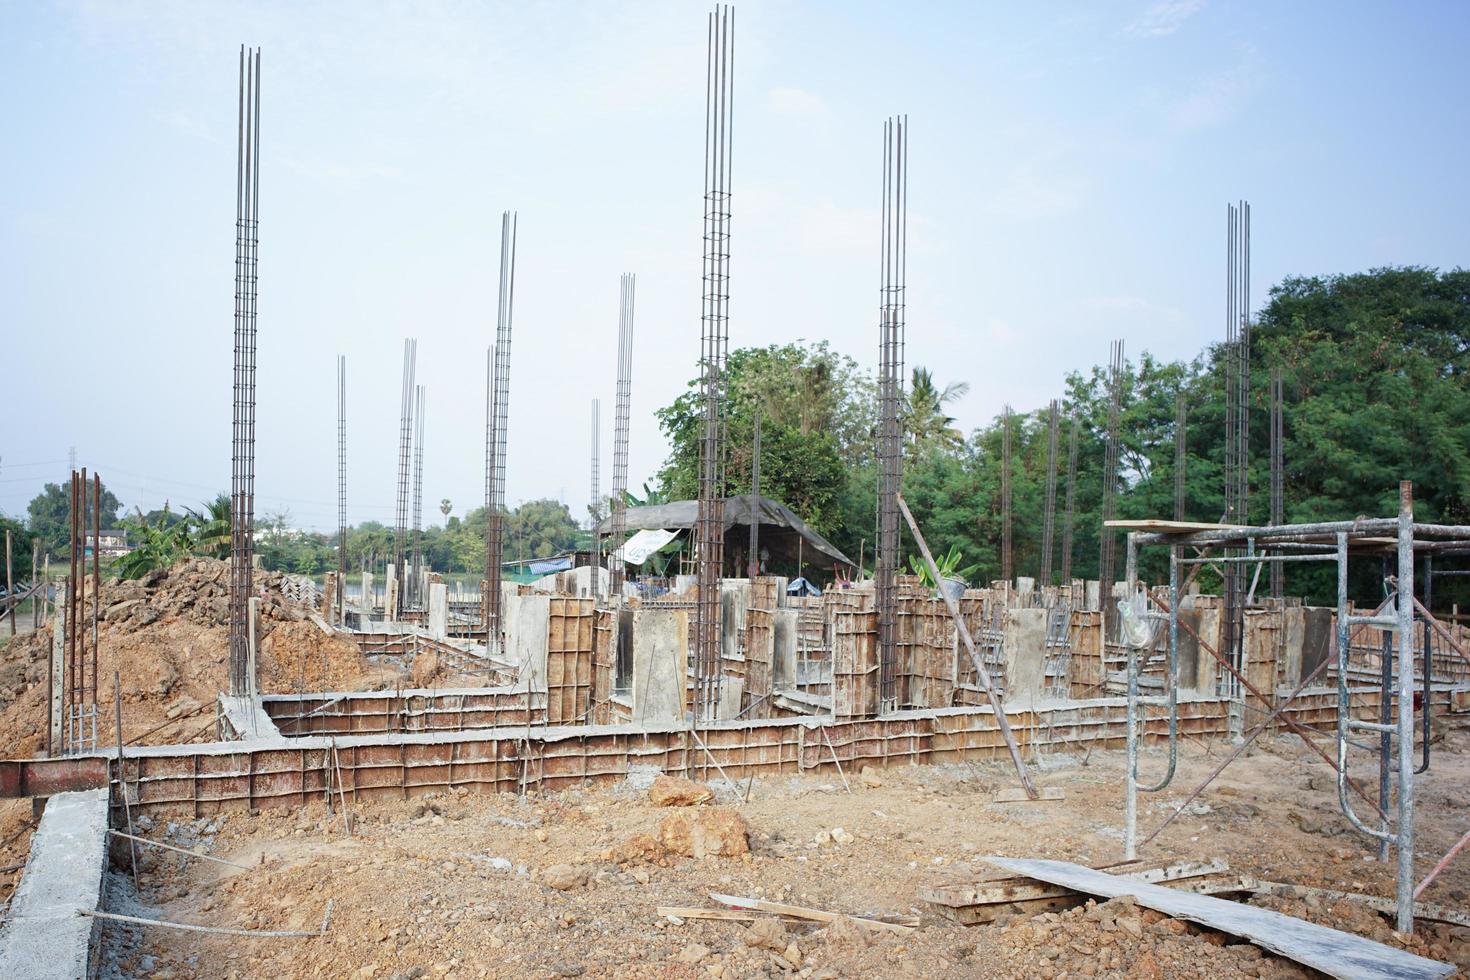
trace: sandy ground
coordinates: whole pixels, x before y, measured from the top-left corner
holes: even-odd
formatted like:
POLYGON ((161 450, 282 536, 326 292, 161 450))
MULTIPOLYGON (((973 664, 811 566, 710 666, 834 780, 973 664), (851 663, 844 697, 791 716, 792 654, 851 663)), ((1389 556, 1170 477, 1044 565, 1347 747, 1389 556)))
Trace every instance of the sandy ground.
MULTIPOLYGON (((352 807, 354 835, 322 807, 151 825, 146 834, 249 866, 245 871, 145 848, 139 870, 141 894, 122 873, 112 877, 112 910, 173 921, 256 929, 315 930, 331 898, 331 923, 322 938, 235 938, 113 925, 105 933, 108 976, 199 977, 586 977, 1189 976, 1306 976, 1310 972, 1240 941, 1118 902, 966 929, 937 916, 916 895, 926 885, 973 881, 989 871, 982 855, 1041 856, 1099 865, 1121 859, 1121 752, 1039 758, 1039 784, 1064 789, 1063 803, 996 804, 995 791, 1014 783, 1004 765, 896 768, 866 781, 852 773, 850 794, 836 776, 757 779, 745 806, 730 806, 748 823, 751 854, 740 858, 658 856, 618 863, 607 850, 640 834, 654 835, 671 810, 653 806, 639 783, 525 798, 448 795, 352 807), (845 912, 922 915, 922 927, 907 935, 879 936, 848 926, 755 931, 738 922, 666 919, 655 912, 659 905, 712 907, 711 890, 845 912)), ((1391 896, 1392 872, 1338 812, 1328 766, 1285 735, 1242 757, 1140 857, 1226 858, 1232 870, 1266 879, 1391 896)), ((1421 875, 1466 830, 1470 735, 1451 726, 1417 791, 1421 875)), ((1411 938, 1394 934, 1387 919, 1349 904, 1259 899, 1260 904, 1470 967, 1470 930, 1427 924, 1411 938)), ((1139 825, 1152 829, 1219 762, 1224 747, 1186 742, 1178 777, 1169 791, 1144 798, 1139 825)), ((1423 898, 1462 909, 1470 907, 1470 858, 1446 870, 1423 898)), ((1150 751, 1144 767, 1158 772, 1162 757, 1150 751)))

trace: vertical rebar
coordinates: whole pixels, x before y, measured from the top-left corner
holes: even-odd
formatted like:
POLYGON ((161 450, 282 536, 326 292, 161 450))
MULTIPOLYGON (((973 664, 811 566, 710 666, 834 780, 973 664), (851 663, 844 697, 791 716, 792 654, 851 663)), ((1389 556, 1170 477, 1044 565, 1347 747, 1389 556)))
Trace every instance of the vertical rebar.
POLYGON ((728 347, 731 167, 733 124, 733 8, 720 5, 709 16, 707 24, 706 124, 705 137, 701 344, 701 399, 703 412, 696 545, 697 587, 694 670, 695 682, 694 719, 711 721, 716 715, 721 684, 720 659, 720 582, 723 571, 725 468, 724 373, 728 347))
POLYGON ((427 598, 421 594, 422 560, 421 540, 422 536, 422 496, 425 420, 424 416, 426 397, 425 387, 419 384, 416 388, 416 401, 414 415, 414 466, 412 496, 412 539, 411 574, 407 592, 414 608, 422 609, 427 598))
MULTIPOLYGON (((590 465, 589 523, 594 533, 594 550, 596 547, 597 527, 601 518, 600 437, 600 399, 592 398, 591 403, 590 465)), ((600 558, 597 564, 601 565, 600 558)))
POLYGON ((1052 399, 1048 411, 1048 432, 1046 485, 1040 569, 1040 585, 1044 588, 1052 585, 1053 555, 1054 557, 1059 425, 1059 401, 1052 399))
POLYGON ((878 616, 880 712, 897 708, 897 593, 895 579, 901 563, 898 497, 902 480, 902 412, 906 302, 907 116, 895 116, 885 121, 883 132, 883 156, 880 267, 880 359, 878 385, 877 502, 878 531, 875 552, 875 601, 878 616))
POLYGON ((624 273, 620 282, 620 303, 618 325, 618 344, 615 412, 612 502, 610 516, 610 550, 614 556, 611 562, 609 585, 611 594, 619 599, 623 596, 626 565, 622 558, 621 550, 626 532, 626 505, 628 476, 631 399, 631 364, 635 308, 636 276, 624 273))
MULTIPOLYGON (((339 355, 337 366, 337 401, 338 455, 337 492, 338 528, 338 587, 336 591, 336 620, 339 625, 344 622, 347 569, 346 461, 345 407, 346 401, 346 355, 339 355)), ((364 606, 368 597, 364 596, 364 606)))
POLYGON ((1109 627, 1114 618, 1111 599, 1114 585, 1115 569, 1116 532, 1106 524, 1116 516, 1116 501, 1119 476, 1121 407, 1124 363, 1124 342, 1120 338, 1110 345, 1109 394, 1105 456, 1102 477, 1099 566, 1099 598, 1103 608, 1104 637, 1109 636, 1109 627))
POLYGON ((1013 561, 1011 468, 1012 464, 1012 411, 1009 405, 1004 405, 1002 415, 1001 505, 1002 534, 1001 551, 1001 578, 1008 583, 1013 583, 1014 575, 1013 561))
POLYGON ((761 437, 762 410, 757 406, 754 421, 751 467, 751 484, 752 506, 750 510, 747 575, 752 580, 761 574, 759 551, 760 546, 759 537, 760 522, 758 518, 760 489, 761 437))
POLYGON ((484 602, 487 643, 492 650, 499 650, 501 643, 501 589, 504 536, 505 483, 509 386, 509 363, 511 348, 518 215, 505 210, 502 219, 496 338, 490 368, 487 434, 486 572, 484 602))
MULTIPOLYGON (((1249 454, 1250 280, 1250 206, 1242 200, 1238 205, 1227 205, 1227 250, 1226 343, 1222 353, 1226 408, 1224 520, 1229 523, 1249 524, 1249 454)), ((1243 664, 1243 638, 1247 572, 1239 562, 1226 562, 1224 568, 1223 590, 1225 605, 1222 627, 1222 646, 1229 663, 1238 670, 1243 664)), ((1244 723, 1238 704, 1242 689, 1233 673, 1221 672, 1218 692, 1230 698, 1229 725, 1231 735, 1239 735, 1244 723)), ((1239 557, 1239 549, 1226 549, 1225 557, 1239 557)))
POLYGON ((229 688, 232 695, 245 695, 253 691, 253 678, 248 677, 252 640, 248 628, 248 603, 253 590, 253 557, 255 393, 258 277, 259 155, 261 57, 259 48, 248 54, 242 46, 240 60, 237 166, 236 271, 233 385, 230 584, 229 637, 230 641, 229 688))
POLYGON ((1174 501, 1173 518, 1176 522, 1185 520, 1186 507, 1187 445, 1187 407, 1184 392, 1176 393, 1174 436, 1174 501))
MULTIPOLYGON (((1270 420, 1270 523, 1274 526, 1284 524, 1284 404, 1282 374, 1279 367, 1272 370, 1270 381, 1271 411, 1270 420)), ((1270 568, 1270 583, 1271 597, 1279 603, 1284 597, 1284 563, 1272 562, 1270 568)))
POLYGON ((389 619, 396 619, 406 604, 408 539, 409 531, 411 470, 416 366, 416 339, 407 338, 404 342, 404 348, 400 400, 400 424, 397 460, 397 484, 395 502, 395 521, 392 558, 397 594, 388 596, 393 608, 384 611, 389 619))
POLYGON ((1065 589, 1070 589, 1072 585, 1072 560, 1075 518, 1076 487, 1079 451, 1080 420, 1074 409, 1071 421, 1068 448, 1068 469, 1065 496, 1064 515, 1061 548, 1061 561, 1060 584, 1065 589))

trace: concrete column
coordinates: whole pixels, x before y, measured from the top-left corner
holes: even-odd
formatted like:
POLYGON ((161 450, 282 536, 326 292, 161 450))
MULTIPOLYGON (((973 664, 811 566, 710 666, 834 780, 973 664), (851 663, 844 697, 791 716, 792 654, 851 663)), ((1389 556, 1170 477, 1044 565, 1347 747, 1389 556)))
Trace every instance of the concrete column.
POLYGON ((1040 608, 1022 608, 1008 610, 1003 642, 1006 661, 1004 696, 1007 702, 1020 703, 1021 699, 1035 699, 1041 696, 1045 683, 1044 668, 1047 610, 1040 608))
POLYGON ((772 688, 778 690, 795 687, 796 683, 797 638, 799 610, 795 608, 778 608, 772 615, 773 639, 772 688))
POLYGON ((437 639, 443 639, 447 636, 448 622, 448 591, 446 585, 439 583, 428 584, 428 628, 431 635, 437 639))
POLYGON ((398 602, 398 592, 399 584, 397 580, 397 568, 391 563, 386 566, 384 617, 386 621, 392 622, 397 620, 398 602))
POLYGON ((633 614, 632 637, 632 682, 633 720, 637 723, 683 722, 685 715, 686 684, 688 657, 688 614, 685 609, 636 609, 633 614))
POLYGON ((523 596, 517 595, 503 597, 502 614, 502 626, 505 636, 505 653, 518 672, 518 682, 530 691, 544 694, 547 690, 547 634, 549 623, 550 596, 541 594, 523 596))
POLYGON ((373 573, 364 570, 361 575, 361 590, 359 600, 359 605, 361 612, 361 619, 364 627, 372 620, 374 578, 373 573))

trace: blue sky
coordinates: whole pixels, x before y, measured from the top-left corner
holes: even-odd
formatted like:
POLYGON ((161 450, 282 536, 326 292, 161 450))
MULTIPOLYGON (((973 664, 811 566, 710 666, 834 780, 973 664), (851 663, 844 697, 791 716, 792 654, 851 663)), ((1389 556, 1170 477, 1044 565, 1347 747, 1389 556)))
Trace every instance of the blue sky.
MULTIPOLYGON (((589 398, 603 398, 603 485, 608 486, 619 273, 638 273, 630 484, 652 477, 666 450, 652 413, 680 392, 698 356, 705 3, 1 3, 0 320, 8 417, 0 443, 0 511, 12 514, 65 469, 69 445, 131 505, 195 504, 229 482, 237 49, 242 42, 263 47, 257 511, 289 508, 296 526, 335 526, 335 354, 348 355, 349 520, 392 520, 402 338, 419 338, 419 377, 428 389, 424 511, 448 496, 461 514, 483 496, 484 351, 493 335, 499 211, 521 213, 508 452, 508 500, 558 496, 581 515, 588 495, 589 398)), ((1161 3, 925 4, 743 2, 737 5, 731 345, 823 338, 868 366, 875 364, 882 119, 895 112, 911 118, 908 361, 973 386, 955 412, 966 429, 990 420, 1007 403, 1026 411, 1060 393, 1065 374, 1104 361, 1110 338, 1166 358, 1186 357, 1223 334, 1225 203, 1243 196, 1252 202, 1255 297, 1285 275, 1357 271, 1386 264, 1463 265, 1470 254, 1468 4, 1240 3, 1167 0, 1161 3)))

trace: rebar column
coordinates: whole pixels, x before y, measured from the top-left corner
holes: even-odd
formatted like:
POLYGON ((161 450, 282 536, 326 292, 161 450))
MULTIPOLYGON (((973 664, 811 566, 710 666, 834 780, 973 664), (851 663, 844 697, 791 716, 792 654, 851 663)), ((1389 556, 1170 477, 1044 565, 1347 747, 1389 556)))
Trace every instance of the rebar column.
POLYGON ((600 399, 592 398, 591 403, 590 466, 590 491, 588 512, 590 525, 594 533, 594 548, 596 544, 597 527, 601 519, 600 430, 600 399))
POLYGON ((395 502, 395 521, 393 547, 394 578, 397 584, 397 594, 387 598, 394 605, 384 613, 390 620, 397 619, 406 602, 405 592, 407 588, 406 561, 410 503, 411 464, 416 365, 416 340, 405 338, 400 399, 400 426, 397 463, 397 488, 395 502))
POLYGON ((420 585, 422 554, 421 548, 422 526, 422 493, 425 420, 424 415, 426 394, 424 386, 418 385, 416 389, 414 419, 415 430, 413 443, 414 461, 412 496, 412 531, 411 572, 407 593, 413 608, 422 609, 426 598, 421 593, 420 585))
POLYGON ((1055 516, 1056 505, 1059 422, 1059 403, 1054 398, 1050 403, 1048 413, 1047 469, 1040 572, 1040 585, 1044 588, 1052 585, 1052 577, 1055 536, 1055 516))
POLYGON ((492 651, 499 651, 502 642, 501 589, 504 541, 505 475, 508 417, 509 377, 513 313, 514 283, 518 218, 513 212, 502 212, 502 219, 496 342, 492 350, 487 417, 487 453, 486 558, 484 603, 487 644, 492 651))
POLYGON ((253 591, 253 521, 255 465, 256 357, 261 50, 248 53, 242 46, 240 60, 237 165, 237 197, 233 381, 230 580, 229 601, 229 692, 240 697, 254 692, 254 679, 248 676, 254 638, 249 635, 248 603, 253 591))
MULTIPOLYGON (((1270 524, 1275 525, 1284 524, 1284 404, 1282 375, 1279 367, 1272 370, 1270 381, 1271 409, 1270 422, 1270 524)), ((1284 597, 1284 563, 1272 562, 1270 566, 1270 591, 1272 599, 1281 602, 1284 597)))
POLYGON ((1002 520, 1001 565, 1001 578, 1008 583, 1014 583, 1012 519, 1012 473, 1012 422, 1013 414, 1009 405, 1004 405, 1002 416, 1001 516, 1002 520))
POLYGON ((878 383, 877 494, 878 531, 875 552, 875 598, 878 617, 880 713, 896 709, 898 702, 897 679, 897 604, 896 577, 901 561, 898 499, 902 476, 902 415, 906 298, 907 116, 896 116, 885 121, 883 133, 883 164, 880 265, 880 358, 878 383))
MULTIPOLYGON (((751 463, 751 492, 753 503, 759 499, 760 491, 761 436, 762 410, 757 406, 754 421, 751 463)), ((755 506, 752 506, 749 528, 747 575, 752 581, 761 574, 759 554, 760 543, 759 536, 760 525, 755 506)))
POLYGON ((1070 589, 1072 585, 1072 558, 1075 521, 1076 485, 1078 467, 1080 420, 1074 410, 1071 421, 1068 448, 1068 470, 1065 497, 1064 515, 1061 548, 1061 564, 1060 581, 1063 588, 1070 589))
POLYGON ((707 95, 705 140, 701 344, 701 380, 702 428, 698 507, 695 542, 697 592, 695 624, 694 678, 694 719, 698 721, 715 719, 721 684, 720 659, 720 587, 723 571, 725 468, 724 374, 728 347, 731 167, 733 108, 733 9, 722 5, 709 15, 707 30, 707 95))
MULTIPOLYGON (((336 623, 340 625, 345 621, 347 569, 346 463, 345 403, 346 399, 346 355, 339 355, 337 361, 337 461, 338 565, 339 582, 336 592, 336 623)), ((368 597, 363 597, 365 605, 368 597)))
POLYGON ((1110 344, 1109 385, 1109 396, 1105 455, 1102 476, 1099 564, 1099 599, 1103 612, 1104 640, 1110 635, 1109 628, 1115 618, 1111 603, 1115 573, 1116 532, 1106 524, 1116 516, 1116 499, 1119 474, 1121 405, 1124 359, 1124 342, 1120 339, 1110 344))
MULTIPOLYGON (((1226 403, 1224 489, 1225 523, 1249 524, 1249 399, 1250 333, 1250 205, 1243 201, 1238 205, 1227 205, 1227 250, 1226 341, 1223 353, 1226 403)), ((1224 614, 1221 625, 1223 654, 1238 671, 1243 663, 1242 645, 1247 571, 1237 562, 1225 562, 1223 576, 1224 614)), ((1220 672, 1217 693, 1230 699, 1228 728, 1232 736, 1240 735, 1244 725, 1239 703, 1242 690, 1233 673, 1220 672)), ((1240 557, 1240 549, 1226 549, 1225 558, 1240 557)))
POLYGON ((611 595, 620 599, 623 595, 626 567, 621 551, 626 533, 626 496, 628 477, 631 398, 631 358, 635 307, 636 277, 632 274, 623 274, 620 284, 620 305, 618 325, 618 346, 615 412, 612 502, 610 514, 610 542, 611 562, 609 584, 611 595))

